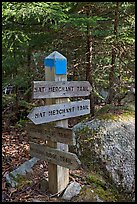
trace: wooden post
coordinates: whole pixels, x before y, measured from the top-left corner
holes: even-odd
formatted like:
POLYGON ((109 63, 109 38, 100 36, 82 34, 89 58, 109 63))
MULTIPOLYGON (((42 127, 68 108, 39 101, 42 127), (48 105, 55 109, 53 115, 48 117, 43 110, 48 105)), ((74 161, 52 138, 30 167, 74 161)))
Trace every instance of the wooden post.
MULTIPOLYGON (((47 57, 46 57, 44 62, 45 68, 45 80, 48 81, 67 81, 67 59, 57 51, 55 51, 52 53, 47 57)), ((48 163, 48 176, 49 186, 49 190, 52 194, 60 192, 66 188, 69 182, 69 169, 61 166, 50 163, 48 163)), ((55 148, 68 152, 68 145, 66 144, 55 142, 48 140, 47 142, 47 146, 55 148)), ((46 105, 50 105, 51 104, 67 102, 69 100, 66 98, 63 98, 59 99, 46 99, 46 105)), ((56 122, 56 126, 64 127, 67 128, 68 126, 68 119, 64 119, 66 120, 63 120, 56 122)), ((55 138, 56 136, 56 131, 55 133, 55 138)))
POLYGON ((68 118, 76 117, 76 116, 88 114, 90 113, 90 100, 83 100, 75 102, 67 102, 70 100, 66 97, 71 97, 88 95, 90 94, 91 86, 87 81, 76 82, 76 81, 71 82, 71 83, 67 81, 67 61, 65 57, 56 51, 45 58, 44 64, 45 66, 45 81, 33 81, 33 98, 43 98, 47 100, 45 106, 35 107, 27 117, 36 125, 28 124, 28 128, 30 139, 30 154, 32 157, 36 157, 42 160, 48 160, 48 167, 49 189, 52 194, 55 194, 63 191, 67 186, 69 182, 69 169, 78 169, 81 163, 75 154, 68 152, 68 144, 75 145, 75 139, 74 135, 72 131, 68 126, 68 118), (36 141, 37 138, 44 140, 47 144, 40 144, 39 141, 36 141), (50 126, 44 124, 51 122, 50 126))

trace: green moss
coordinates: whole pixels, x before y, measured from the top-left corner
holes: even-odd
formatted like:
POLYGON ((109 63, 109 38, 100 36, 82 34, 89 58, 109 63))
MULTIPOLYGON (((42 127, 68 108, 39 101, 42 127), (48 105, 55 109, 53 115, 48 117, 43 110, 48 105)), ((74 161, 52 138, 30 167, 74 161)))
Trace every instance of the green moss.
POLYGON ((98 197, 104 201, 109 202, 114 202, 120 199, 120 195, 121 196, 115 186, 111 185, 101 174, 100 170, 98 171, 91 171, 87 177, 87 183, 90 184, 92 189, 94 189, 94 194, 100 196, 98 197))
POLYGON ((12 178, 16 183, 17 181, 17 186, 15 187, 18 187, 24 185, 31 185, 32 183, 32 181, 27 179, 24 175, 17 174, 15 177, 12 173, 8 174, 11 176, 9 177, 13 177, 12 178))
POLYGON ((82 188, 79 195, 72 200, 72 201, 83 202, 83 201, 88 202, 97 202, 97 195, 101 200, 108 202, 115 202, 119 200, 119 196, 118 196, 117 192, 116 192, 111 189, 104 190, 101 186, 94 187, 87 185, 89 186, 86 186, 82 187, 82 188))
POLYGON ((110 120, 116 120, 118 118, 116 117, 111 113, 107 113, 99 116, 97 116, 97 119, 110 120))
POLYGON ((75 197, 70 201, 74 202, 72 201, 77 202, 96 202, 96 194, 91 191, 93 190, 89 187, 85 186, 83 186, 78 196, 75 197))
POLYGON ((88 181, 96 186, 101 186, 105 188, 105 183, 98 178, 97 175, 91 175, 87 178, 88 180, 88 181))
POLYGON ((118 196, 117 192, 115 192, 111 189, 110 188, 106 190, 105 190, 100 186, 98 186, 95 190, 95 191, 99 196, 100 198, 107 202, 116 202, 118 200, 118 196))
POLYGON ((120 119, 121 121, 121 119, 125 120, 130 118, 131 117, 135 117, 135 109, 133 104, 129 104, 125 106, 114 106, 109 104, 105 106, 104 107, 97 111, 96 116, 97 119, 110 120, 116 120, 116 121, 120 119))
POLYGON ((86 126, 85 126, 77 132, 79 133, 77 134, 81 134, 79 135, 87 133, 90 129, 86 126))

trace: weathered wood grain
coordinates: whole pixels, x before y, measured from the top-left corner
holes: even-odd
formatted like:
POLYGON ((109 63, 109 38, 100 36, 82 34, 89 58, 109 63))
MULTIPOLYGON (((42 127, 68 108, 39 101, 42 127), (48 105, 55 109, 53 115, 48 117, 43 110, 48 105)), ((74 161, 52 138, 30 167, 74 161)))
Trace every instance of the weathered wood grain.
POLYGON ((31 142, 30 143, 30 154, 32 157, 36 157, 42 160, 45 160, 51 163, 62 166, 66 168, 72 169, 76 169, 80 167, 81 162, 80 161, 74 153, 66 152, 58 149, 52 148, 49 147, 44 144, 39 144, 31 142))
POLYGON ((78 116, 85 115, 90 113, 90 100, 81 100, 83 101, 78 101, 66 103, 57 104, 45 106, 35 107, 32 111, 27 117, 33 122, 36 124, 48 123, 49 122, 61 120, 68 118, 76 117, 78 116))
POLYGON ((50 140, 56 142, 58 142, 71 145, 75 145, 76 143, 75 135, 74 131, 70 128, 60 127, 55 127, 51 125, 47 124, 34 125, 33 123, 28 123, 26 128, 29 136, 29 140, 31 141, 31 139, 35 139, 50 140))
POLYGON ((33 84, 33 96, 31 96, 35 99, 42 98, 58 98, 71 97, 86 96, 90 95, 91 90, 91 86, 89 82, 87 81, 34 81, 33 84))
MULTIPOLYGON (((52 163, 48 162, 48 175, 49 187, 49 191, 53 194, 60 192, 66 188, 69 182, 69 169, 52 163)), ((56 66, 52 66, 54 67, 45 67, 45 81, 49 81, 47 82, 54 81, 67 81, 67 71, 66 74, 56 74, 56 66)), ((68 145, 66 144, 50 141, 52 140, 47 140, 47 145, 50 147, 55 148, 68 152, 68 145)), ((47 98, 46 101, 46 105, 54 104, 59 103, 64 103, 68 102, 68 98, 52 99, 54 98, 47 98)), ((56 124, 56 126, 64 127, 68 128, 68 119, 66 119, 64 120, 59 121, 55 122, 51 122, 56 124)))

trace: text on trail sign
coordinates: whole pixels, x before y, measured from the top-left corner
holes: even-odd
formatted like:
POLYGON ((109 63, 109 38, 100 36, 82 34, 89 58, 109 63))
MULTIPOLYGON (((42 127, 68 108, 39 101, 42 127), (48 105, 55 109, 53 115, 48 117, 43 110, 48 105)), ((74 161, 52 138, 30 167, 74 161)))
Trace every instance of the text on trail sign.
POLYGON ((33 97, 34 99, 39 98, 55 98, 68 97, 83 96, 87 96, 89 95, 91 90, 91 86, 89 82, 87 81, 56 81, 58 82, 52 81, 34 81, 33 84, 33 97))
POLYGON ((50 140, 56 142, 58 142, 71 145, 75 145, 76 143, 75 135, 74 131, 70 128, 60 127, 54 127, 53 125, 45 124, 36 125, 32 123, 28 123, 27 126, 27 128, 29 136, 30 141, 36 139, 46 140, 50 140))
POLYGON ((90 100, 84 100, 72 102, 67 102, 69 97, 75 97, 86 96, 90 95, 91 89, 91 84, 87 81, 67 81, 67 59, 57 51, 55 51, 45 58, 44 62, 45 68, 45 81, 33 81, 33 98, 36 99, 46 98, 46 104, 47 105, 33 108, 31 112, 27 116, 32 122, 28 124, 27 128, 29 133, 30 145, 30 153, 31 157, 36 157, 42 160, 46 160, 48 163, 48 173, 49 191, 54 194, 60 192, 65 189, 69 182, 69 172, 67 168, 72 169, 76 169, 80 167, 81 163, 76 154, 68 152, 68 145, 76 145, 76 140, 75 135, 72 128, 68 128, 68 122, 67 118, 70 118, 90 114, 90 100), (58 122, 51 124, 45 124, 54 121, 58 122), (56 98, 56 100, 52 99, 56 98))
POLYGON ((50 105, 45 106, 35 107, 32 111, 27 117, 33 122, 36 124, 48 123, 48 122, 60 120, 64 119, 78 116, 88 114, 90 113, 90 100, 80 100, 82 101, 78 101, 65 103, 50 105))
POLYGON ((47 146, 44 144, 39 144, 32 142, 30 142, 30 155, 38 158, 42 160, 47 160, 47 161, 52 163, 58 165, 68 168, 72 169, 76 169, 80 166, 81 162, 80 161, 74 153, 67 152, 53 148, 51 148, 47 146))

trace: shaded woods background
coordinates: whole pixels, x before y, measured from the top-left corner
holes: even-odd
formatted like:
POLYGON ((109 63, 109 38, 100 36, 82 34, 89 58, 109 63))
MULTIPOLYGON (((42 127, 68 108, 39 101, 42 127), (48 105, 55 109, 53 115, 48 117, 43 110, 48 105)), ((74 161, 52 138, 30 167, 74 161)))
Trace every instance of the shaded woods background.
POLYGON ((32 100, 31 82, 34 80, 43 80, 45 72, 43 62, 45 57, 55 50, 57 50, 67 58, 68 80, 88 80, 92 86, 92 91, 90 96, 91 102, 91 114, 94 115, 96 105, 102 102, 109 103, 120 103, 120 100, 129 89, 134 87, 135 61, 135 54, 134 50, 135 42, 135 2, 57 2, 33 2, 29 3, 23 2, 2 2, 2 81, 3 91, 2 106, 4 115, 8 114, 8 119, 14 123, 25 120, 26 116, 36 101, 32 100))
MULTIPOLYGON (((36 170, 33 175, 33 181, 27 188, 23 182, 20 188, 10 188, 5 181, 5 176, 7 172, 11 172, 28 159, 30 159, 28 137, 24 128, 27 121, 27 116, 31 111, 34 106, 38 106, 42 104, 42 100, 32 100, 32 81, 40 81, 45 80, 44 62, 44 58, 56 50, 67 58, 67 73, 69 81, 89 81, 92 87, 91 95, 87 97, 91 100, 91 116, 93 116, 99 108, 108 104, 121 105, 122 99, 126 96, 129 91, 135 92, 134 82, 135 84, 135 2, 30 2, 2 2, 2 96, 2 126, 3 130, 2 139, 2 165, 3 171, 2 176, 2 191, 3 201, 24 201, 30 196, 34 197, 42 175, 43 175, 43 169, 48 165, 44 162, 37 165, 36 170)), ((70 128, 81 119, 75 118, 69 122, 70 128)), ((83 172, 79 180, 83 177, 83 172)), ((71 102, 74 99, 70 98, 71 102)), ((74 174, 72 179, 74 180, 74 174)))

